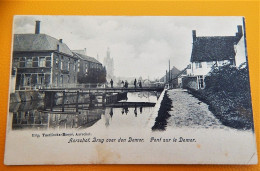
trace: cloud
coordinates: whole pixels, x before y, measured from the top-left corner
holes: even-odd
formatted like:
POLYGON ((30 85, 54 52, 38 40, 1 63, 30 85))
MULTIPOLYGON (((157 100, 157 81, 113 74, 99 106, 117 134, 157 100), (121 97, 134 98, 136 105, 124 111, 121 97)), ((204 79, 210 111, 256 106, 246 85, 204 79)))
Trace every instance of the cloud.
POLYGON ((101 63, 105 57, 107 47, 111 48, 111 55, 114 59, 115 65, 115 76, 128 76, 158 78, 164 75, 168 65, 168 60, 171 59, 171 64, 180 69, 185 68, 189 63, 192 46, 192 39, 191 30, 197 30, 197 36, 212 36, 235 35, 237 29, 237 25, 242 24, 242 17, 184 17, 162 16, 140 16, 136 17, 118 16, 16 16, 14 22, 14 33, 34 33, 34 28, 35 20, 41 20, 41 33, 45 33, 58 39, 62 38, 64 42, 72 49, 80 49, 87 48, 87 55, 96 57, 98 53, 101 63))

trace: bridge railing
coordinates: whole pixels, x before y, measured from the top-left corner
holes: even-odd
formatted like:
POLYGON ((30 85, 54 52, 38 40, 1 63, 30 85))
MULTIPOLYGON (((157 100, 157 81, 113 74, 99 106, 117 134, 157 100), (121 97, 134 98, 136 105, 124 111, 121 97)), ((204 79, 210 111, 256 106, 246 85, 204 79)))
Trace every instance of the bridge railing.
POLYGON ((37 84, 29 86, 20 86, 16 87, 16 90, 32 90, 45 89, 62 88, 105 88, 105 84, 97 83, 98 84, 93 83, 90 83, 86 84, 64 84, 60 85, 48 84, 50 85, 37 84))
MULTIPOLYGON (((16 90, 31 90, 48 89, 53 89, 57 88, 60 89, 65 88, 63 89, 76 88, 85 88, 89 89, 94 88, 111 88, 111 86, 110 84, 98 83, 88 83, 86 84, 68 84, 56 85, 52 84, 46 85, 39 84, 28 86, 20 86, 16 87, 16 90)), ((163 84, 157 84, 151 83, 149 84, 143 84, 142 87, 141 87, 138 85, 137 84, 136 88, 162 88, 166 86, 163 84)), ((116 85, 112 88, 120 88, 124 89, 126 87, 116 85)), ((135 88, 134 84, 130 84, 129 83, 128 88, 135 88)))

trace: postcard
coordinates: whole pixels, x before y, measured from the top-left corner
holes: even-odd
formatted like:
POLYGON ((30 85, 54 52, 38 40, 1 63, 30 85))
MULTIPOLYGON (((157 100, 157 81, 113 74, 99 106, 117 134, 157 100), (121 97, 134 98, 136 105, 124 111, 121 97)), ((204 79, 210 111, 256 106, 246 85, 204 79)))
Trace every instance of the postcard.
POLYGON ((9 110, 7 120, 5 155, 5 165, 47 165, 74 164, 246 164, 257 164, 257 153, 250 90, 246 36, 246 17, 233 17, 129 16, 43 16, 15 16, 13 22, 12 54, 11 61, 9 110))

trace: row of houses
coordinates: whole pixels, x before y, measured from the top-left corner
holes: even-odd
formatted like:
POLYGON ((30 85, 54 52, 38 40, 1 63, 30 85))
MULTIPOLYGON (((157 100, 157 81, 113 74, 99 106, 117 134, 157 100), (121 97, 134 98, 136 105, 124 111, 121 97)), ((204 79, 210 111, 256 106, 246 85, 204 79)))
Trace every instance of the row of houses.
POLYGON ((54 87, 75 86, 77 83, 78 75, 87 75, 89 70, 93 68, 99 70, 104 69, 101 63, 94 58, 86 55, 84 50, 80 51, 77 50, 73 51, 60 39, 59 40, 46 34, 40 34, 40 21, 36 21, 35 32, 34 34, 14 34, 13 41, 12 67, 11 86, 11 92, 14 92, 15 90, 32 89, 37 89, 45 87, 54 87))
POLYGON ((230 65, 234 67, 239 67, 247 62, 246 42, 245 29, 245 23, 243 18, 243 26, 238 24, 237 28, 237 32, 232 36, 204 36, 198 37, 196 34, 196 30, 192 31, 193 42, 190 63, 186 68, 179 72, 179 74, 170 81, 173 83, 177 83, 177 87, 185 88, 200 89, 204 89, 206 85, 205 84, 204 80, 210 73, 214 68, 219 67, 226 65, 230 65))

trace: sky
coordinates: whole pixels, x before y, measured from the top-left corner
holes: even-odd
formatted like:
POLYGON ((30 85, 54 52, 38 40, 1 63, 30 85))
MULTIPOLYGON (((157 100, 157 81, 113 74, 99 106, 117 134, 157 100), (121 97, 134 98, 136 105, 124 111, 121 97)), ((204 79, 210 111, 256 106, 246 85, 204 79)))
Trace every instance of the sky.
POLYGON ((35 21, 40 19, 41 23, 40 32, 51 36, 58 39, 63 39, 63 41, 71 50, 86 49, 87 55, 97 58, 97 53, 102 64, 108 47, 109 47, 111 56, 114 60, 114 72, 115 76, 124 77, 138 77, 154 79, 162 77, 168 68, 168 62, 170 59, 170 64, 181 70, 185 68, 189 63, 192 49, 192 30, 196 30, 197 36, 233 36, 237 31, 237 25, 242 25, 242 17, 186 17, 164 16, 14 16, 13 33, 17 34, 26 33, 34 33, 35 29, 35 21))

